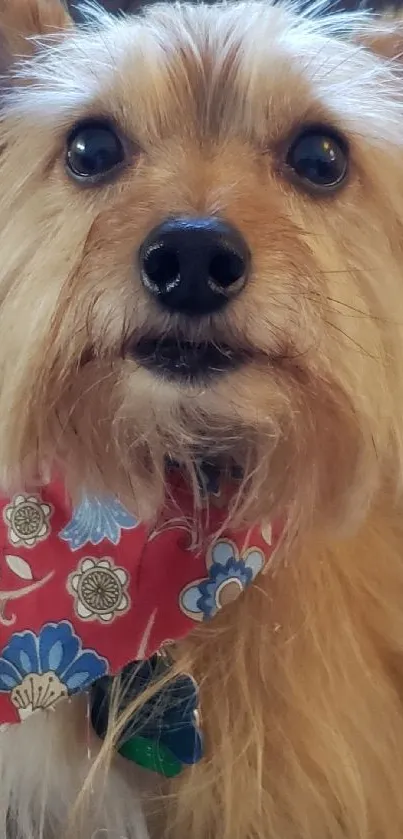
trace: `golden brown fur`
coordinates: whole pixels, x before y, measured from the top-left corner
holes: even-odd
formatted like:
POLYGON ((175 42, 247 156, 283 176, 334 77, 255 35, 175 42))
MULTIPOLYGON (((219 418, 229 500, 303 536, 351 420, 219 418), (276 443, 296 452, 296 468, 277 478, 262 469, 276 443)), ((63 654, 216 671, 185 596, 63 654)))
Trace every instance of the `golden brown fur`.
MULTIPOLYGON (((75 32, 54 0, 14 0, 0 3, 3 60, 31 51, 32 59, 10 62, 2 104, 0 178, 0 466, 3 489, 27 481, 58 461, 74 494, 84 487, 115 491, 144 516, 154 516, 163 494, 165 455, 181 459, 191 473, 195 451, 241 462, 246 477, 229 513, 233 520, 257 520, 287 510, 291 526, 275 571, 263 574, 247 595, 208 627, 198 630, 177 654, 200 680, 203 721, 207 734, 207 759, 144 804, 156 835, 178 839, 397 839, 403 835, 403 552, 402 487, 403 457, 403 81, 398 61, 388 61, 400 51, 400 23, 297 15, 290 9, 250 3, 212 7, 155 7, 143 17, 115 22, 95 12, 89 31, 75 32), (168 215, 222 214, 242 231, 253 255, 253 277, 245 290, 224 313, 186 327, 188 338, 231 341, 249 352, 247 365, 205 387, 172 384, 153 377, 124 353, 129 339, 163 333, 170 320, 146 297, 133 258, 147 232, 168 215), (108 186, 84 190, 67 179, 63 166, 66 134, 78 118, 89 114, 113 117, 133 143, 133 164, 108 186), (333 196, 314 197, 289 181, 281 151, 298 125, 315 122, 337 127, 349 138, 351 161, 349 182, 333 196), (46 35, 42 44, 20 40, 17 33, 46 35)), ((78 705, 4 735, 1 751, 0 824, 5 833, 8 807, 10 836, 58 838, 67 828, 83 839, 105 829, 111 836, 144 837, 139 808, 133 803, 134 781, 122 760, 103 778, 103 753, 74 807, 87 767, 84 709, 78 705), (48 729, 53 738, 36 753, 48 729)))

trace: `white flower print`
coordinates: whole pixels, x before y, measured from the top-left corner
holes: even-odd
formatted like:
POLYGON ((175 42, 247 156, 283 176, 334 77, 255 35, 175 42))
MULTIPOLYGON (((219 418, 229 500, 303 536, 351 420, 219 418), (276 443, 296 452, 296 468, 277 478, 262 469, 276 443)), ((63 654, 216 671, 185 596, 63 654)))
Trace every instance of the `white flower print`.
POLYGON ((21 494, 14 497, 10 503, 3 509, 3 517, 8 529, 8 537, 11 544, 15 546, 33 547, 40 542, 46 540, 50 533, 50 520, 53 510, 51 505, 42 501, 41 498, 35 495, 25 495, 21 494))
POLYGON ((112 558, 104 557, 100 560, 90 557, 85 557, 79 564, 77 571, 70 575, 68 579, 68 589, 75 599, 75 609, 77 616, 84 620, 98 620, 104 623, 110 622, 115 618, 127 612, 130 605, 130 600, 127 590, 129 579, 128 573, 125 569, 115 566, 112 558))

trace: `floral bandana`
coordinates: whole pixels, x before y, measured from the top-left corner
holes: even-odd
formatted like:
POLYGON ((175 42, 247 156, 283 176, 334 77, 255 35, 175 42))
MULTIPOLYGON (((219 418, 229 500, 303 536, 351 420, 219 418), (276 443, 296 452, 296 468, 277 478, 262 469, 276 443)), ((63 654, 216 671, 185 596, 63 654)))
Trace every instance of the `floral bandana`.
POLYGON ((163 646, 184 636, 199 622, 208 620, 252 582, 272 555, 278 541, 280 528, 275 526, 234 533, 219 531, 224 515, 218 505, 210 505, 203 546, 195 545, 192 500, 178 476, 177 485, 174 478, 170 495, 176 502, 168 502, 156 526, 145 526, 126 510, 119 501, 84 497, 79 505, 73 509, 62 483, 54 480, 39 491, 20 493, 9 499, 0 499, 0 724, 18 722, 36 710, 52 708, 61 698, 87 691, 97 681, 119 672, 131 662, 147 660, 163 646))

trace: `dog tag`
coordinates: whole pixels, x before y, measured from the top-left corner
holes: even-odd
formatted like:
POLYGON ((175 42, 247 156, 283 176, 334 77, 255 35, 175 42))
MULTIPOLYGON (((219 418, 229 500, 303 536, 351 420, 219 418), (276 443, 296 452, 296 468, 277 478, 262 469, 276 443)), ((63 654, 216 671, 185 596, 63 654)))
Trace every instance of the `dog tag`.
MULTIPOLYGON (((184 765, 194 764, 200 760, 203 754, 202 736, 199 728, 198 703, 198 688, 193 678, 186 674, 180 674, 162 687, 136 711, 124 727, 116 747, 119 754, 141 766, 167 777, 173 777, 181 771, 184 765)), ((125 711, 145 690, 169 673, 172 663, 166 654, 158 653, 146 661, 130 663, 120 675, 118 715, 125 711)), ((104 677, 94 683, 91 692, 91 717, 93 728, 102 740, 107 731, 114 677, 104 677)))

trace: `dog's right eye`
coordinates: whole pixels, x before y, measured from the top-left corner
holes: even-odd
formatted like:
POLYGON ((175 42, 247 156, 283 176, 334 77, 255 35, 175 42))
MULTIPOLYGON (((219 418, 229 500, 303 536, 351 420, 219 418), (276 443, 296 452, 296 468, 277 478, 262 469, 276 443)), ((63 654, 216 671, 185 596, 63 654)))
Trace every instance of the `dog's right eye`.
POLYGON ((286 161, 288 169, 300 183, 308 188, 317 192, 333 191, 342 185, 348 175, 348 149, 346 141, 335 132, 324 127, 309 127, 301 131, 293 141, 288 151, 286 161))
POLYGON ((113 126, 106 122, 93 120, 77 124, 70 134, 67 141, 66 164, 67 171, 78 181, 90 183, 97 183, 107 178, 119 167, 125 162, 125 151, 122 141, 113 126))

